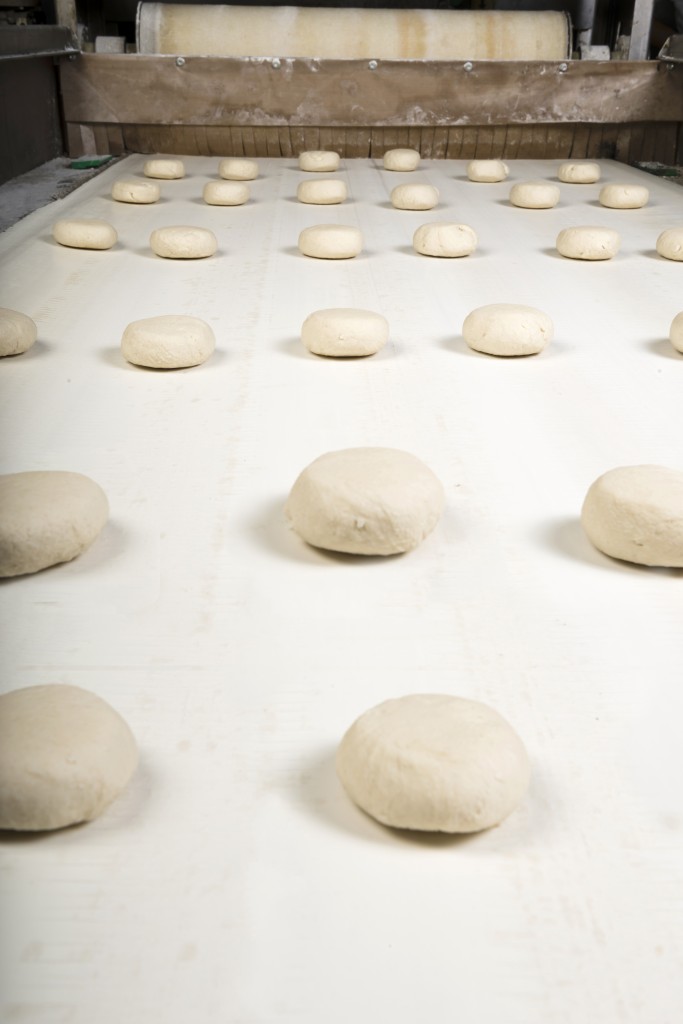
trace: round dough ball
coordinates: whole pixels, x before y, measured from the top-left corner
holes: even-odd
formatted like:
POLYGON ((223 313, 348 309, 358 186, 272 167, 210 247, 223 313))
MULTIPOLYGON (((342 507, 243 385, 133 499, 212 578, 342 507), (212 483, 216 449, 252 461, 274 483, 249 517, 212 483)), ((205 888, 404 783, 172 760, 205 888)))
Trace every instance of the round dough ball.
POLYGON ((466 225, 448 222, 432 222, 421 226, 415 232, 413 238, 413 247, 416 252, 428 256, 448 258, 455 258, 469 255, 476 250, 477 237, 473 229, 466 225))
POLYGON ((250 198, 249 186, 239 181, 227 180, 211 181, 205 184, 203 191, 203 199, 208 205, 225 206, 236 206, 245 204, 250 198))
POLYGON ((347 198, 347 187, 345 181, 334 179, 326 179, 318 180, 314 179, 300 182, 297 189, 297 201, 308 204, 329 205, 343 203, 347 198))
POLYGON ((121 716, 105 701, 91 692, 72 685, 50 684, 15 690, 0 696, 0 829, 39 831, 57 829, 96 818, 126 787, 137 767, 138 751, 132 732, 121 716))
POLYGON ((0 357, 12 356, 24 353, 33 345, 37 337, 37 327, 34 321, 24 313, 0 306, 0 357))
POLYGON ((395 449, 366 447, 335 451, 321 456, 303 470, 292 487, 285 511, 293 529, 310 545, 324 549, 362 555, 388 555, 413 550, 433 530, 443 511, 444 495, 441 483, 431 470, 412 454, 395 449))
POLYGON ((117 201, 134 204, 150 204, 158 201, 160 197, 160 187, 156 182, 119 179, 113 183, 111 194, 112 198, 117 201))
POLYGON ((378 313, 366 310, 351 308, 333 308, 318 310, 310 314, 303 323, 301 331, 301 340, 311 353, 333 357, 360 357, 374 354, 386 344, 389 336, 389 325, 386 319, 378 313))
POLYGON ((397 185, 391 192, 390 199, 394 208, 404 210, 431 210, 439 203, 439 191, 433 186, 423 183, 397 185))
POLYGON ((225 158, 220 161, 218 172, 220 177, 224 179, 242 181, 257 179, 259 173, 258 164, 252 160, 240 158, 225 158))
POLYGON ((496 356, 511 357, 532 355, 541 352, 553 338, 553 324, 551 318, 545 313, 535 308, 523 305, 501 303, 482 306, 472 311, 466 318, 463 325, 463 337, 469 347, 476 351, 496 356))
POLYGON ((387 701, 362 714, 344 735, 337 752, 336 765, 339 778, 348 795, 364 811, 383 824, 398 828, 451 833, 471 833, 497 825, 517 807, 527 791, 530 775, 529 757, 518 735, 497 711, 478 701, 438 694, 418 694, 387 701))
POLYGON ((419 151, 409 148, 397 148, 386 151, 383 157, 383 166, 385 170, 409 172, 417 169, 420 161, 420 155, 419 151))
POLYGON ((183 162, 178 159, 157 158, 146 161, 143 168, 143 174, 147 177, 170 180, 183 178, 185 174, 185 170, 183 162))
POLYGON ((199 365, 208 359, 215 349, 215 336, 210 326, 199 318, 183 315, 162 315, 132 322, 125 329, 121 343, 122 354, 130 363, 146 367, 172 369, 199 365))
POLYGON ((362 251, 363 241, 360 229, 351 226, 322 224, 306 228, 299 234, 298 247, 302 254, 311 257, 323 259, 346 259, 355 257, 362 251))
POLYGON ((620 235, 614 230, 609 228, 592 226, 581 226, 563 229, 557 237, 556 246, 559 253, 564 257, 581 260, 594 261, 607 260, 613 258, 619 250, 620 244, 620 235))
POLYGON ((0 577, 11 577, 35 572, 56 564, 72 560, 88 548, 100 533, 108 518, 108 501, 102 489, 92 479, 78 473, 62 471, 32 471, 0 476, 0 577))
POLYGON ((660 234, 657 240, 656 247, 658 254, 667 259, 675 261, 683 261, 683 227, 674 227, 666 230, 660 234))
POLYGON ((679 352, 683 353, 683 311, 675 316, 671 325, 669 337, 674 348, 679 352))
POLYGON ((581 512, 581 523, 588 537, 595 547, 611 557, 647 566, 683 567, 683 471, 652 465, 639 465, 613 469, 599 477, 589 488, 581 512))
POLYGON ((99 219, 72 219, 57 221, 53 226, 52 234, 56 242, 63 246, 96 250, 109 250, 117 241, 117 233, 113 226, 107 222, 99 219))
POLYGON ((299 157, 299 168, 304 171, 313 172, 329 172, 336 171, 340 165, 340 158, 339 154, 333 151, 307 151, 301 153, 299 157))
POLYGON ((558 169, 558 179, 563 182, 568 183, 588 184, 597 182, 600 178, 601 172, 598 164, 590 162, 565 162, 560 165, 558 169))
POLYGON ((509 199, 511 204, 517 207, 531 209, 548 209, 556 206, 560 198, 560 188, 552 182, 540 181, 528 181, 514 184, 510 191, 509 199))
POLYGON ((599 192, 599 201, 602 206, 615 209, 638 209, 644 207, 649 199, 649 191, 645 186, 625 184, 606 184, 599 192))
POLYGON ((171 226, 157 229, 152 232, 150 239, 150 245, 155 254, 161 257, 175 259, 190 259, 211 257, 217 250, 217 240, 213 232, 206 228, 189 226, 171 226))
POLYGON ((469 162, 467 168, 467 176, 470 181, 477 182, 490 183, 504 181, 507 177, 509 172, 509 168, 502 160, 494 159, 477 159, 469 162))

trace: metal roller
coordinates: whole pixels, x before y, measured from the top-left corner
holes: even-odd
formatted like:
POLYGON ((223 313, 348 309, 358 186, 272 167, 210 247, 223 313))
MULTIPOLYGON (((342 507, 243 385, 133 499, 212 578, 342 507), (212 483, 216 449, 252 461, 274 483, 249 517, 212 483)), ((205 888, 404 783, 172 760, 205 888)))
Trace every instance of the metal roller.
POLYGON ((315 8, 139 3, 137 15, 137 47, 139 53, 243 57, 285 57, 343 59, 434 60, 564 60, 570 55, 571 35, 569 17, 563 12, 315 8))

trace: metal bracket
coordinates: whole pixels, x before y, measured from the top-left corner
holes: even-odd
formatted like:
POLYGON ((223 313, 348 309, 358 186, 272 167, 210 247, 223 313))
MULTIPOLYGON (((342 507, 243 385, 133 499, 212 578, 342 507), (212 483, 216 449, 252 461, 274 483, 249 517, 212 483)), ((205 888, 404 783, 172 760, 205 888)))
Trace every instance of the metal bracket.
POLYGON ((10 59, 14 60, 49 56, 54 57, 72 57, 80 52, 69 28, 65 26, 47 25, 36 25, 34 26, 7 26, 0 29, 0 60, 10 59))

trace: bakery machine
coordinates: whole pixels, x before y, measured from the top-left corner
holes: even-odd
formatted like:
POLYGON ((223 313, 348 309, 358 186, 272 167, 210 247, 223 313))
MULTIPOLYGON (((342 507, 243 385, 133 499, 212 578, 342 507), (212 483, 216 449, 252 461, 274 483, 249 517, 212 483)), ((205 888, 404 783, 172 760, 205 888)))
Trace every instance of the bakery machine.
POLYGON ((348 157, 376 156, 392 146, 415 146, 425 158, 526 158, 609 157, 625 162, 652 161, 673 164, 683 161, 683 37, 675 35, 675 10, 664 47, 650 49, 653 0, 637 0, 629 6, 580 0, 559 11, 494 10, 488 3, 453 9, 229 6, 220 4, 169 4, 108 0, 93 12, 70 0, 58 0, 57 15, 77 40, 77 51, 58 59, 65 146, 71 155, 136 152, 169 152, 206 155, 290 156, 308 148, 331 148, 348 157))

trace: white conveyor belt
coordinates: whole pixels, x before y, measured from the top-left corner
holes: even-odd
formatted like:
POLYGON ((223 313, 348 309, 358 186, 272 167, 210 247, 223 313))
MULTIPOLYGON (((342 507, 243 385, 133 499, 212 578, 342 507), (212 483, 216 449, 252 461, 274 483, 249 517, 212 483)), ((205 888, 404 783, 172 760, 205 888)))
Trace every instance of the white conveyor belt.
POLYGON ((143 760, 130 788, 97 822, 52 834, 1 837, 2 989, 7 1024, 376 1024, 680 1024, 683 1001, 683 743, 683 572, 628 566, 598 554, 581 532, 578 515, 587 487, 611 467, 649 462, 683 468, 683 360, 666 341, 671 320, 683 307, 683 265, 656 256, 656 236, 683 220, 683 189, 612 162, 602 162, 603 181, 647 183, 652 199, 642 211, 613 211, 597 205, 598 186, 566 186, 554 211, 520 211, 506 201, 513 181, 555 176, 556 162, 513 161, 507 183, 470 184, 462 161, 427 161, 411 176, 382 171, 381 161, 341 161, 351 198, 339 207, 304 206, 294 200, 301 174, 294 160, 262 160, 248 206, 207 207, 200 198, 219 158, 186 158, 187 178, 163 183, 160 204, 131 207, 108 198, 114 178, 140 172, 145 158, 135 155, 0 235, 0 302, 35 318, 40 339, 28 353, 1 363, 4 472, 64 468, 92 475, 109 496, 112 519, 91 549, 71 564, 1 584, 3 690, 62 681, 92 689, 121 711, 138 738, 143 760), (467 838, 411 835, 382 828, 352 806, 334 777, 333 750, 355 716, 384 699, 412 692, 448 692, 488 702, 506 716, 525 741, 533 762, 532 788, 522 807, 498 828, 467 838), (444 520, 416 552, 385 560, 330 555, 308 548, 284 525, 283 502, 299 470, 325 451, 356 445, 388 445, 412 451, 438 474, 448 495, 444 520), (202 367, 174 372, 145 371, 125 363, 118 348, 123 330, 132 319, 182 312, 207 319, 217 335, 218 352, 202 367), (460 335, 468 311, 499 300, 535 305, 552 315, 557 337, 539 357, 503 361, 469 352, 460 335), (388 317, 392 340, 377 358, 343 362, 310 357, 297 339, 307 313, 326 306, 364 306, 388 317), (301 228, 320 221, 359 225, 366 241, 362 256, 346 262, 308 260, 295 247, 301 228), (205 261, 168 261, 153 256, 147 242, 153 228, 173 224, 209 225, 219 238, 219 254, 205 261), (553 249, 560 228, 580 224, 614 225, 623 236, 619 257, 603 264, 564 260, 553 249), (412 252, 412 231, 434 218, 470 223, 480 238, 470 258, 438 261, 412 252), (52 222, 69 216, 101 217, 116 225, 120 243, 108 253, 61 248, 50 239, 52 222), (392 187, 403 180, 431 182, 441 190, 440 208, 429 213, 396 212, 387 201, 392 187))

